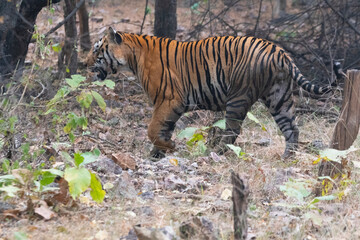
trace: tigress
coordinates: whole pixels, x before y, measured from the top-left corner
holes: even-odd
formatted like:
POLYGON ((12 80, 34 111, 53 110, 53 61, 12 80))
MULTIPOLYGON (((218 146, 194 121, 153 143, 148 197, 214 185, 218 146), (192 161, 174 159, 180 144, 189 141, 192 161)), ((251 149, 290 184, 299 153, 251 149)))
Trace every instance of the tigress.
POLYGON ((283 158, 289 157, 297 149, 299 132, 294 120, 294 104, 292 90, 294 82, 307 91, 316 94, 323 94, 331 91, 330 86, 321 87, 313 84, 304 77, 289 55, 282 48, 267 40, 249 36, 241 37, 226 36, 220 37, 212 37, 197 41, 183 42, 165 38, 127 33, 117 32, 110 27, 104 37, 95 43, 87 58, 87 65, 96 73, 98 78, 105 79, 108 72, 116 73, 120 67, 126 65, 134 72, 154 106, 152 118, 148 128, 148 136, 154 146, 150 155, 155 158, 161 158, 165 156, 165 152, 174 150, 175 145, 171 138, 177 121, 183 113, 196 109, 204 109, 216 111, 225 111, 226 128, 216 151, 222 153, 226 144, 233 144, 240 132, 242 122, 252 105, 259 100, 265 103, 280 129, 285 137, 286 146, 283 158))

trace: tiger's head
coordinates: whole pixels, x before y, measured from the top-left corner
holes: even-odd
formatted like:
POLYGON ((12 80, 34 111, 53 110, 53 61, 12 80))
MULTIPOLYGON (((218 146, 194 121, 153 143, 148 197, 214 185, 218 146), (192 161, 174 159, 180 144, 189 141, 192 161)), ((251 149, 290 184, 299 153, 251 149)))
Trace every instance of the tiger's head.
POLYGON ((108 72, 115 74, 119 67, 127 65, 127 56, 130 52, 130 48, 125 44, 123 42, 123 38, 120 32, 116 32, 113 28, 109 27, 106 34, 97 42, 93 46, 88 55, 86 59, 86 64, 89 69, 93 72, 97 73, 96 78, 103 80, 108 76, 108 72))

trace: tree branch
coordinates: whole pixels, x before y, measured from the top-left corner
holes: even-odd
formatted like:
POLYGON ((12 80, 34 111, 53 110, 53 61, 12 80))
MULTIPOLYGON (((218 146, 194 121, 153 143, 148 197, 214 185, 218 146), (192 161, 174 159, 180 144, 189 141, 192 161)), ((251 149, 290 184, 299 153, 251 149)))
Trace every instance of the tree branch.
POLYGON ((331 11, 333 11, 347 23, 351 29, 353 29, 355 32, 356 33, 359 35, 360 35, 360 31, 350 22, 349 21, 346 17, 341 14, 343 13, 341 13, 337 10, 326 0, 323 1, 333 10, 331 11))
POLYGON ((67 15, 65 19, 59 23, 53 28, 50 30, 45 34, 45 38, 46 38, 51 34, 53 33, 68 21, 78 10, 85 1, 86 0, 82 0, 78 2, 75 7, 69 15, 67 15))

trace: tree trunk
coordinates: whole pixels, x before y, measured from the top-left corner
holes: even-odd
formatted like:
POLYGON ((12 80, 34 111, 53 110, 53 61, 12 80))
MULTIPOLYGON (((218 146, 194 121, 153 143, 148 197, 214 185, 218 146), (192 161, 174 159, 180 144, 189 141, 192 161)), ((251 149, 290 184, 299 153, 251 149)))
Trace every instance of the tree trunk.
MULTIPOLYGON (((76 15, 73 15, 65 24, 65 42, 63 47, 59 55, 58 63, 59 77, 63 77, 63 74, 68 77, 76 73, 77 69, 77 62, 76 39, 77 35, 76 22, 76 15)), ((75 7, 75 0, 65 0, 64 11, 64 17, 66 18, 72 11, 75 7)))
MULTIPOLYGON (((20 5, 19 12, 16 9, 16 1, 10 1, 0 0, 0 16, 4 18, 3 22, 0 21, 0 76, 8 77, 17 69, 17 73, 21 74, 30 41, 34 30, 34 26, 37 16, 43 7, 47 6, 49 2, 48 0, 23 0, 20 5)), ((61 0, 53 0, 52 3, 56 3, 61 0)))
MULTIPOLYGON (((86 0, 80 7, 78 11, 79 22, 80 28, 80 48, 84 51, 89 51, 91 47, 91 44, 89 32, 89 20, 88 13, 86 7, 86 0)), ((77 4, 79 1, 81 0, 77 0, 77 4)))
POLYGON ((155 13, 154 32, 155 36, 162 37, 168 37, 174 39, 175 39, 176 35, 177 24, 176 11, 176 0, 155 0, 155 13))

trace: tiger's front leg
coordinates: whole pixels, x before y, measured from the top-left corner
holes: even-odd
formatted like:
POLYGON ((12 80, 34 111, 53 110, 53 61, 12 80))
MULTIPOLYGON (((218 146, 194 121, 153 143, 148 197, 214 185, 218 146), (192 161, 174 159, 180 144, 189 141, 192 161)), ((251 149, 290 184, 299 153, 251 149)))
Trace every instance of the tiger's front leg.
POLYGON ((172 134, 174 130, 176 121, 179 119, 183 112, 181 108, 175 106, 179 105, 174 101, 165 101, 160 105, 155 107, 151 121, 148 128, 148 136, 150 140, 154 146, 150 154, 151 158, 160 159, 164 157, 166 152, 172 152, 175 148, 175 143, 171 140, 172 134))

